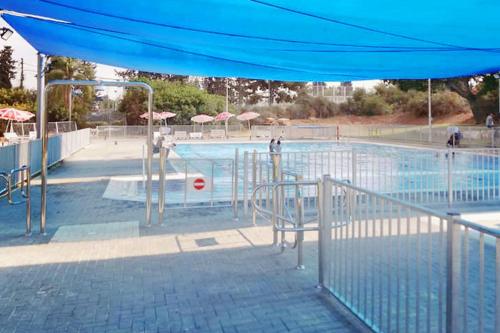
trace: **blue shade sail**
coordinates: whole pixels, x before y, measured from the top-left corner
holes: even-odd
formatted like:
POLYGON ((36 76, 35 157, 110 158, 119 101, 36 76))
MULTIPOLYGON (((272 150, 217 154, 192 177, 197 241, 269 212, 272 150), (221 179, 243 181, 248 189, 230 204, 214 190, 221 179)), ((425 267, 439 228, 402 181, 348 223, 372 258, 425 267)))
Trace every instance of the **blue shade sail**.
POLYGON ((497 22, 500 11, 500 0, 455 1, 445 0, 438 1, 422 0, 417 2, 394 0, 294 0, 193 0, 187 1, 159 0, 155 1, 104 0, 0 0, 1 9, 58 20, 63 22, 4 14, 3 18, 36 49, 44 54, 68 56, 105 64, 148 71, 185 75, 232 77, 296 81, 343 81, 373 79, 416 79, 452 77, 496 72, 500 70, 500 26, 497 22))

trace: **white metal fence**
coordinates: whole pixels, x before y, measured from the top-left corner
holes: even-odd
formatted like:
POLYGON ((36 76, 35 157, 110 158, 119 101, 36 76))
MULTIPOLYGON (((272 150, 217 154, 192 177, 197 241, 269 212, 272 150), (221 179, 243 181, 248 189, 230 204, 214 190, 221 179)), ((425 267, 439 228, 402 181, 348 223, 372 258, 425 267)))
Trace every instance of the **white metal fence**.
POLYGON ((339 126, 318 126, 314 125, 280 126, 269 126, 255 125, 251 127, 251 134, 252 138, 277 138, 282 137, 289 140, 296 139, 333 139, 338 138, 339 126))
POLYGON ((321 183, 320 214, 320 283, 376 332, 500 332, 500 232, 461 219, 457 216, 443 214, 415 205, 338 181, 326 176, 321 183))
MULTIPOLYGON (((77 126, 75 122, 71 121, 63 121, 59 122, 48 122, 48 132, 55 134, 77 131, 77 126)), ((12 123, 12 127, 14 131, 18 136, 25 137, 29 136, 30 132, 36 132, 36 123, 12 123)))
MULTIPOLYGON (((30 166, 33 175, 41 171, 41 140, 31 140, 16 144, 0 147, 0 171, 4 170, 6 171, 19 168, 24 165, 30 166)), ((63 160, 90 143, 90 129, 83 129, 75 131, 63 133, 49 137, 48 146, 48 164, 51 165, 63 160)))
MULTIPOLYGON (((138 126, 128 125, 126 126, 97 126, 95 132, 95 136, 102 138, 110 138, 143 137, 147 136, 147 126, 137 125, 138 126)), ((187 134, 196 132, 197 133, 210 134, 210 130, 225 130, 224 125, 206 125, 202 126, 197 124, 198 125, 168 125, 167 127, 171 128, 171 134, 181 131, 187 134)), ((228 134, 239 134, 241 129, 240 125, 228 125, 228 134)), ((153 132, 159 132, 161 125, 153 125, 153 132)))
MULTIPOLYGON (((337 149, 321 151, 281 152, 281 170, 299 175, 305 180, 317 180, 324 174, 329 174, 336 179, 348 180, 351 184, 409 202, 428 205, 451 205, 455 203, 463 203, 493 201, 500 201, 500 158, 498 150, 493 149, 475 150, 398 149, 379 149, 341 146, 337 149)), ((249 206, 249 195, 258 185, 272 182, 272 163, 269 153, 261 153, 255 152, 244 152, 239 164, 244 204, 244 208, 249 206)), ((304 190, 304 207, 314 206, 316 194, 314 188, 304 190)), ((260 193, 258 199, 261 206, 265 207, 270 194, 270 188, 267 193, 260 193)))

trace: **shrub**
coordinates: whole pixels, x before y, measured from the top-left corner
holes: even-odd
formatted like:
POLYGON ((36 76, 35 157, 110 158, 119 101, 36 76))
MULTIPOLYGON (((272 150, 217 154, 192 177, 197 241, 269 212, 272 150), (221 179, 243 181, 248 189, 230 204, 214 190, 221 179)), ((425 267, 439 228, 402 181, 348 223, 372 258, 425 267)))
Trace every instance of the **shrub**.
POLYGON ((356 89, 353 94, 353 97, 345 103, 343 103, 339 106, 339 110, 343 113, 347 114, 360 115, 364 115, 369 116, 387 114, 392 112, 392 107, 385 101, 383 97, 377 94, 367 94, 364 89, 356 89))
MULTIPOLYGON (((448 90, 444 90, 432 94, 432 115, 436 117, 451 114, 465 113, 471 111, 468 101, 456 93, 448 90)), ((406 112, 411 112, 420 117, 428 115, 428 96, 426 92, 409 91, 408 94, 410 97, 408 101, 404 106, 403 110, 406 112)))
POLYGON ((402 91, 399 87, 392 85, 388 85, 381 83, 375 87, 376 94, 382 97, 386 103, 390 104, 394 111, 401 111, 402 107, 408 103, 409 95, 407 92, 402 91))

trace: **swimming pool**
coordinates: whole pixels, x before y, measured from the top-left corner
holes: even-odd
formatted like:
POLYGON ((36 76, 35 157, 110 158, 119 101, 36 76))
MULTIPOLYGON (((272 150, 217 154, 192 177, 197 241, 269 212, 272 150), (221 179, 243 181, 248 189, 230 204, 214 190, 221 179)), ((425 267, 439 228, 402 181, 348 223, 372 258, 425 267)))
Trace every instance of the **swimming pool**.
MULTIPOLYGON (((458 150, 449 157, 447 150, 442 150, 396 146, 329 141, 321 142, 291 142, 285 141, 282 146, 282 169, 302 176, 306 179, 316 180, 326 173, 337 179, 345 179, 356 185, 366 189, 395 196, 401 199, 418 203, 445 203, 449 192, 453 201, 463 201, 500 200, 500 176, 498 170, 500 164, 497 156, 458 150), (448 178, 448 169, 452 171, 448 178), (451 180, 451 186, 447 183, 451 180)), ((260 142, 251 143, 193 144, 179 144, 174 150, 182 159, 170 162, 180 171, 186 168, 214 180, 215 197, 231 199, 231 191, 232 171, 230 165, 212 166, 220 159, 235 159, 235 149, 239 149, 238 177, 239 181, 238 190, 241 194, 248 190, 248 197, 252 190, 252 184, 259 184, 272 181, 272 169, 268 151, 268 143, 260 142), (244 158, 247 151, 246 165, 244 158)), ((305 195, 314 197, 316 193, 311 188, 305 195)))

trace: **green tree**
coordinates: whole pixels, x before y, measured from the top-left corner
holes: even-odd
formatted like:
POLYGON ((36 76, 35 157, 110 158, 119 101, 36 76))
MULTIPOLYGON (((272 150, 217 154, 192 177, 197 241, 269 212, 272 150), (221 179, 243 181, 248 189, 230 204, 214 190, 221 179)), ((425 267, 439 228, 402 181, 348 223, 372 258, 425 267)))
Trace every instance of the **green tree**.
MULTIPOLYGON (((46 75, 46 82, 57 79, 92 80, 95 78, 95 65, 91 63, 73 58, 61 57, 50 57, 46 75)), ((68 85, 53 87, 49 93, 49 97, 47 100, 47 105, 49 117, 49 121, 60 121, 67 120, 69 116, 68 107, 69 109, 69 98, 72 88, 68 85)), ((73 119, 81 126, 85 123, 86 115, 91 109, 94 98, 94 91, 93 87, 85 86, 74 86, 72 91, 80 90, 81 94, 73 94, 73 107, 72 111, 73 119)))
MULTIPOLYGON (((155 111, 160 112, 167 111, 177 113, 176 117, 172 118, 168 123, 177 124, 185 124, 190 123, 190 118, 195 115, 202 113, 215 116, 218 113, 223 112, 225 107, 225 99, 221 96, 210 94, 192 85, 186 84, 179 82, 172 82, 161 80, 152 80, 145 78, 138 79, 151 85, 154 90, 154 107, 155 111)), ((118 110, 126 115, 127 120, 127 124, 140 124, 142 121, 139 116, 143 113, 147 111, 147 97, 144 91, 130 87, 126 92, 122 100, 119 105, 118 110)), ((233 106, 230 106, 230 111, 234 111, 233 106)))
POLYGON ((122 71, 116 71, 116 74, 128 81, 134 81, 140 78, 146 78, 152 80, 160 80, 174 82, 178 82, 187 83, 189 76, 180 75, 166 74, 152 72, 133 70, 129 69, 122 71))
MULTIPOLYGON (((475 119, 477 123, 482 123, 489 113, 496 113, 498 106, 498 84, 495 78, 490 74, 468 77, 454 78, 446 79, 432 80, 432 88, 433 92, 447 90, 454 92, 466 99, 469 103, 475 119)), ((385 82, 394 84, 404 91, 414 90, 423 91, 427 91, 427 80, 388 80, 385 82)))
POLYGON ((12 88, 11 80, 15 78, 16 70, 15 72, 16 65, 15 67, 16 61, 12 57, 13 49, 9 46, 5 46, 0 53, 0 88, 12 88))
POLYGON ((32 90, 28 90, 19 88, 5 89, 7 88, 0 88, 0 108, 9 107, 13 107, 21 110, 33 112, 35 111, 36 92, 32 90))

